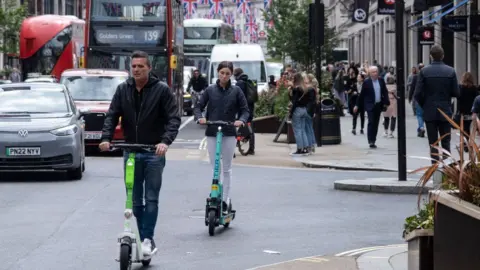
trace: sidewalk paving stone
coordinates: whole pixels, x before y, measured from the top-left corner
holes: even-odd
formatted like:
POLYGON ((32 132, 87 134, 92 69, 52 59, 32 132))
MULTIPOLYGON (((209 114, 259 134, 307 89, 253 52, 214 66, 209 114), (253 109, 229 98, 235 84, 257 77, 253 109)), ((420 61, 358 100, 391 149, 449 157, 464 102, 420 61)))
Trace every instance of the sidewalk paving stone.
POLYGON ((405 181, 400 181, 396 178, 370 178, 366 179, 358 179, 338 180, 334 182, 334 189, 340 190, 369 192, 384 193, 407 194, 415 194, 426 193, 433 188, 432 181, 429 181, 425 187, 418 186, 418 181, 420 180, 410 178, 405 181))
MULTIPOLYGON (((367 129, 368 121, 366 118, 365 127, 365 134, 361 135, 357 126, 357 135, 351 134, 352 126, 352 116, 348 115, 340 118, 341 124, 342 142, 338 145, 326 145, 316 148, 316 153, 308 156, 293 157, 293 159, 303 164, 304 166, 314 168, 329 168, 345 170, 393 171, 398 171, 398 141, 397 137, 398 121, 394 134, 395 138, 387 138, 383 136, 384 129, 382 123, 384 118, 381 118, 376 144, 378 148, 374 149, 370 149, 367 141, 367 129)), ((417 121, 411 109, 410 104, 406 104, 407 117, 406 115, 407 172, 411 172, 421 167, 427 166, 431 163, 429 159, 429 146, 426 136, 423 138, 417 137, 417 121)), ((458 157, 458 152, 456 146, 459 140, 456 134, 458 132, 453 131, 451 144, 454 157, 458 157)), ((291 152, 296 151, 296 144, 290 144, 291 152)))
POLYGON ((397 265, 391 265, 391 258, 400 254, 406 254, 407 248, 406 244, 398 247, 388 247, 368 252, 363 254, 357 258, 357 263, 359 270, 381 270, 402 269, 406 269, 401 267, 406 267, 408 263, 407 256, 396 258, 395 263, 397 265))

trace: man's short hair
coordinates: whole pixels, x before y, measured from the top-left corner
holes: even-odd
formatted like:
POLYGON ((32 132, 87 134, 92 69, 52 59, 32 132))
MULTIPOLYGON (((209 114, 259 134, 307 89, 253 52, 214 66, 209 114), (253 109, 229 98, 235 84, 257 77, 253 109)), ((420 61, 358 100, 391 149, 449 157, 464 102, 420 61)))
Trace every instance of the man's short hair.
POLYGON ((243 70, 240 68, 235 68, 233 74, 235 76, 237 76, 243 73, 243 70))
POLYGON ((133 59, 136 58, 142 58, 146 59, 146 62, 149 67, 151 66, 151 64, 148 53, 147 53, 143 51, 134 51, 132 54, 131 58, 133 59))
POLYGON ((431 47, 430 54, 434 61, 439 61, 443 60, 444 55, 444 51, 442 47, 439 45, 434 45, 431 47))

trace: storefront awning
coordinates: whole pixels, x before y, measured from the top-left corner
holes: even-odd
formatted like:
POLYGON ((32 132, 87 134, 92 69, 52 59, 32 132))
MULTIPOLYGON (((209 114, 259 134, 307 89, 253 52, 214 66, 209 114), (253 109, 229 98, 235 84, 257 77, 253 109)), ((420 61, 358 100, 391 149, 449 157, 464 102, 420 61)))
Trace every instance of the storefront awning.
POLYGON ((450 3, 443 6, 439 9, 428 14, 426 16, 422 17, 408 26, 408 27, 412 27, 417 25, 423 21, 424 21, 430 18, 430 16, 434 15, 441 12, 441 11, 450 6, 453 5, 453 2, 450 3))
POLYGON ((427 24, 430 24, 438 21, 443 17, 451 13, 462 6, 468 3, 471 0, 464 0, 462 1, 456 5, 445 11, 439 15, 427 22, 427 24))

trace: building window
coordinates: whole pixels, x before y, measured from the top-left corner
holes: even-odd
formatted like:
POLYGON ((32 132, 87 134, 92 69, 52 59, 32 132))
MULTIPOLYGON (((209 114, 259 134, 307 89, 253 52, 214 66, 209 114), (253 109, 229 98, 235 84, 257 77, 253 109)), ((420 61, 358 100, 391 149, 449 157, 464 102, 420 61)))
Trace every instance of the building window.
POLYGON ((32 16, 36 15, 36 2, 34 1, 28 1, 27 7, 28 13, 28 15, 32 16))
POLYGON ((74 0, 65 0, 65 15, 75 15, 75 9, 74 0))
POLYGON ((53 0, 45 0, 44 3, 44 14, 55 14, 54 5, 55 5, 55 1, 53 0))

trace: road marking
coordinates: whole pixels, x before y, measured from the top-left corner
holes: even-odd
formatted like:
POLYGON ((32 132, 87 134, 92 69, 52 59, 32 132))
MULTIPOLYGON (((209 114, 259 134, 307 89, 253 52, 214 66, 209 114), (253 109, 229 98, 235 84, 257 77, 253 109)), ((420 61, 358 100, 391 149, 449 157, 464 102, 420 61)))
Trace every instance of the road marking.
POLYGON ((204 137, 201 141, 198 149, 201 150, 205 150, 206 148, 206 141, 207 137, 204 137))
POLYGON ((192 116, 188 118, 185 122, 180 125, 179 130, 180 131, 182 129, 188 124, 192 121, 194 120, 194 116, 192 116))
POLYGON ((306 257, 294 259, 270 264, 258 266, 252 268, 246 269, 248 270, 256 270, 267 267, 275 266, 291 262, 295 262, 295 261, 307 259, 311 259, 319 256, 309 256, 311 257, 306 257))
POLYGON ((394 245, 378 246, 368 247, 357 249, 347 251, 336 254, 334 255, 338 257, 345 256, 353 256, 362 253, 376 250, 380 249, 391 248, 403 247, 407 244, 396 244, 394 245))
POLYGON ((296 260, 296 261, 300 261, 316 263, 328 262, 329 260, 325 258, 317 257, 314 257, 310 258, 301 258, 296 260))

